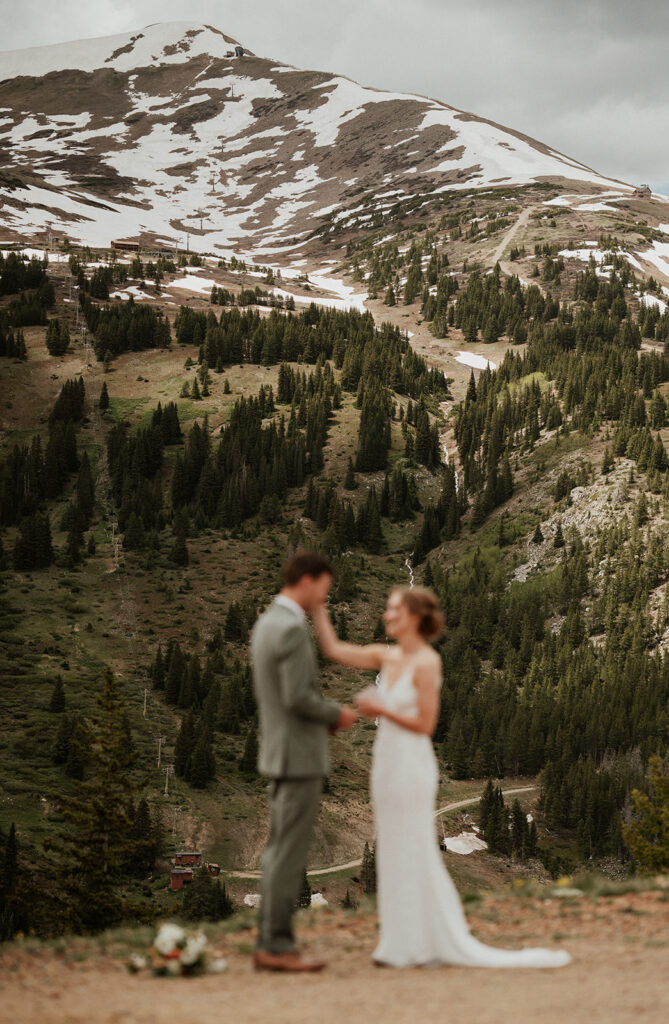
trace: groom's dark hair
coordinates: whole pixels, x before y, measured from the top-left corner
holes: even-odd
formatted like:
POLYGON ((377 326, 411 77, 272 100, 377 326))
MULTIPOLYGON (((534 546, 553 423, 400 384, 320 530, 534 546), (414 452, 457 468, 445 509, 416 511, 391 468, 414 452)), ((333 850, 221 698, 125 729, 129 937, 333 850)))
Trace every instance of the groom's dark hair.
POLYGON ((329 560, 316 552, 308 551, 299 551, 286 562, 283 572, 283 582, 285 586, 294 586, 306 575, 317 578, 326 573, 334 577, 333 566, 329 560))

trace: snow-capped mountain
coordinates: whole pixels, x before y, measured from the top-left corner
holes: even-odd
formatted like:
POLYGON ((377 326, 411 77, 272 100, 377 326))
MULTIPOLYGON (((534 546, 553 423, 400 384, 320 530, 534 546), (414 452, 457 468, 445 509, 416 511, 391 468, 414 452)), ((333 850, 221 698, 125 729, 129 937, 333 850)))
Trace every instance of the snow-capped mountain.
POLYGON ((613 181, 527 137, 436 100, 366 88, 346 78, 287 66, 255 55, 234 40, 210 26, 174 23, 153 25, 135 33, 0 54, 0 228, 3 237, 37 238, 49 230, 95 246, 107 246, 114 238, 129 237, 183 244, 187 232, 193 249, 266 255, 295 250, 319 230, 324 238, 355 218, 364 224, 408 197, 430 196, 451 190, 528 184, 536 181, 587 182, 609 190, 613 181))

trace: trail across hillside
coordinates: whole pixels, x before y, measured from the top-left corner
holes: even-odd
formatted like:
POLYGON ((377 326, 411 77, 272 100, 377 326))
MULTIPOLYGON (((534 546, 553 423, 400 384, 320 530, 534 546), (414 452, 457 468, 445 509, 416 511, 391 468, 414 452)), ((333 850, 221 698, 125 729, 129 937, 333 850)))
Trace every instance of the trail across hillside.
MULTIPOLYGON (((361 858, 347 862, 319 869, 308 870, 307 875, 311 877, 332 874, 359 867, 362 862, 361 858)), ((479 795, 445 805, 435 812, 435 819, 447 812, 478 803, 483 795, 479 795)), ((260 871, 227 871, 228 876, 238 878, 260 879, 261 875, 260 871)), ((502 791, 504 796, 536 790, 539 786, 529 786, 502 791)))
MULTIPOLYGON (((493 254, 492 259, 492 266, 499 262, 501 272, 510 277, 518 274, 517 267, 514 267, 511 262, 502 259, 504 253, 516 235, 520 228, 526 224, 530 216, 536 208, 535 206, 530 206, 523 210, 518 218, 500 242, 493 254)), ((545 290, 541 284, 536 281, 531 282, 545 295, 545 290)), ((520 277, 519 280, 524 287, 529 287, 529 282, 520 277)))
POLYGON ((535 208, 534 206, 529 206, 522 211, 518 218, 509 230, 504 236, 494 253, 492 259, 493 266, 500 261, 505 250, 512 240, 519 229, 524 225, 535 208))

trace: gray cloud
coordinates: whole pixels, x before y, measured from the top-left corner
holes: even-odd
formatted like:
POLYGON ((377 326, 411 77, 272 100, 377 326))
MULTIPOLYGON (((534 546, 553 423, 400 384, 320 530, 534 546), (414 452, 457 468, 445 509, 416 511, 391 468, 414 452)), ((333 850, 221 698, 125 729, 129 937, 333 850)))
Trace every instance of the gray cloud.
POLYGON ((303 0, 244 0, 151 0, 95 0, 87 5, 78 0, 60 0, 56 5, 43 0, 0 0, 0 16, 4 25, 3 48, 34 46, 86 36, 124 32, 155 21, 184 20, 207 22, 240 39, 256 52, 301 67, 338 72, 369 86, 432 96, 530 135, 608 175, 635 182, 647 179, 654 188, 669 192, 669 63, 666 58, 669 40, 669 6, 662 0, 642 0, 634 5, 625 0, 489 0, 466 4, 456 0, 340 0, 335 4, 303 0))

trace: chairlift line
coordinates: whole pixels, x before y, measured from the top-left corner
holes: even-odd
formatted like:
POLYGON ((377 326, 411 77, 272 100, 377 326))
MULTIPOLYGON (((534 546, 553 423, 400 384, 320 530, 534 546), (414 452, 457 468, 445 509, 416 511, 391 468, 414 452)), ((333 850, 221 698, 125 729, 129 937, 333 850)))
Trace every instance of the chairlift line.
MULTIPOLYGON (((99 445, 101 454, 99 459, 96 480, 96 497, 102 509, 103 529, 113 551, 114 567, 118 584, 119 600, 116 621, 116 627, 119 634, 127 637, 133 662, 141 667, 135 675, 139 675, 140 689, 143 693, 142 717, 151 723, 154 736, 158 732, 162 733, 162 729, 156 719, 152 715, 148 700, 149 690, 149 672, 142 663, 139 637, 136 626, 137 618, 128 580, 119 572, 123 553, 122 548, 122 539, 116 514, 111 504, 109 472, 104 442, 101 436, 102 428, 99 410, 96 410, 92 419, 94 440, 99 445)), ((159 743, 157 768, 162 769, 161 759, 162 744, 166 742, 166 737, 162 736, 155 739, 159 743)), ((169 774, 173 774, 173 766, 169 766, 169 771, 166 776, 166 784, 165 795, 167 795, 169 774)))

